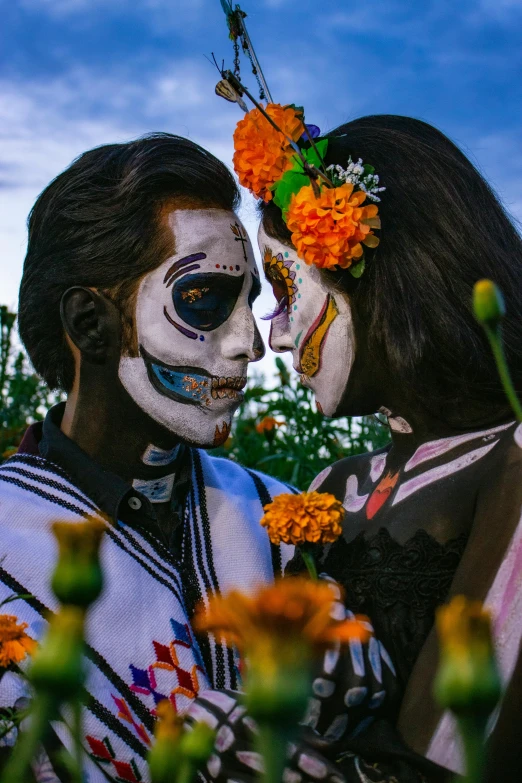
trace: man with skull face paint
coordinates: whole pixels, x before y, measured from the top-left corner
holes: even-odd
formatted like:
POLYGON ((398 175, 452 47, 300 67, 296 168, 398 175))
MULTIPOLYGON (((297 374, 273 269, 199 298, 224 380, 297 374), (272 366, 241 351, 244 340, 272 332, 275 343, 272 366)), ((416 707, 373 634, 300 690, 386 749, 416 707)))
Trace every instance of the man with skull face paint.
MULTIPOLYGON (((44 615, 57 607, 48 585, 56 557, 50 527, 55 518, 72 522, 102 513, 109 517, 102 555, 106 586, 90 617, 88 690, 93 697, 84 719, 87 747, 96 763, 89 766, 89 780, 105 779, 98 765, 128 781, 146 779, 145 760, 154 725, 154 705, 166 697, 182 712, 205 690, 208 702, 221 697, 209 688, 237 687, 237 664, 230 650, 209 635, 198 646, 189 623, 195 604, 218 591, 238 587, 247 592, 283 569, 292 549, 273 547, 259 524, 263 504, 287 488, 274 480, 228 461, 210 457, 201 450, 224 443, 229 434, 232 416, 242 399, 248 364, 263 357, 264 347, 252 315, 252 304, 261 289, 251 244, 234 210, 240 196, 231 174, 218 160, 193 143, 164 133, 125 144, 105 146, 86 153, 53 181, 37 200, 29 220, 29 241, 20 293, 19 330, 35 368, 51 386, 67 392, 67 401, 51 409, 44 422, 31 426, 16 455, 0 467, 0 514, 2 530, 0 601, 14 592, 32 596, 19 603, 18 619, 28 623, 30 636, 41 637, 44 615)), ((5 674, 0 685, 0 705, 11 706, 24 696, 24 684, 12 673, 5 674)))

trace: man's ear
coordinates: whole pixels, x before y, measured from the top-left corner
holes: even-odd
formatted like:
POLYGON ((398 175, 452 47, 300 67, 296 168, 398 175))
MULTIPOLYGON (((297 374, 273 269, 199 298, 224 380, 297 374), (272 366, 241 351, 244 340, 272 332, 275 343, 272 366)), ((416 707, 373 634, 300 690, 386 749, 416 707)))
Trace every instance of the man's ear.
POLYGON ((62 296, 60 306, 60 313, 63 326, 68 336, 80 351, 83 359, 98 364, 104 363, 115 350, 119 352, 121 327, 119 311, 109 299, 93 289, 78 286, 69 288, 62 296))

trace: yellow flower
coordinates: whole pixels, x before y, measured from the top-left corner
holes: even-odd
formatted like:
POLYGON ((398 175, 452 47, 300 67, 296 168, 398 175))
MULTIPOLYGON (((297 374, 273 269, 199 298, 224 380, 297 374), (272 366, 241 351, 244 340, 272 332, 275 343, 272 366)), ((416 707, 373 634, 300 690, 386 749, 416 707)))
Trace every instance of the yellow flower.
POLYGON ((278 579, 274 584, 260 586, 252 598, 234 589, 226 597, 216 596, 212 598, 206 611, 201 607, 195 618, 195 628, 210 631, 224 638, 228 645, 235 645, 242 651, 250 652, 255 646, 274 645, 276 650, 294 646, 298 640, 307 645, 316 653, 321 651, 337 641, 347 642, 354 637, 366 641, 369 632, 356 620, 337 621, 330 616, 334 598, 331 588, 325 582, 314 582, 308 579, 298 577, 278 579))
POLYGON ((250 111, 238 122, 234 134, 234 144, 235 152, 233 158, 234 168, 241 184, 250 190, 257 197, 267 202, 272 199, 271 188, 293 164, 291 159, 295 153, 285 136, 297 141, 304 132, 302 114, 290 106, 282 106, 278 104, 268 104, 265 110, 282 132, 276 131, 257 108, 250 111))
POLYGON ((156 713, 158 720, 155 729, 155 734, 156 740, 160 741, 167 740, 174 744, 178 743, 182 735, 182 731, 184 718, 176 712, 171 702, 167 699, 164 699, 156 705, 156 713))
POLYGON ((0 614, 0 667, 5 668, 11 664, 17 664, 33 653, 37 646, 37 642, 26 634, 27 623, 18 623, 16 616, 0 614))
POLYGON ((366 192, 354 191, 352 183, 347 183, 335 188, 322 187, 317 198, 311 185, 305 186, 291 198, 286 221, 288 229, 292 232, 292 242, 301 258, 309 265, 314 265, 320 268, 330 268, 337 265, 345 269, 362 258, 363 252, 362 244, 375 248, 380 242, 371 229, 381 227, 378 215, 378 207, 374 204, 362 206, 366 198, 366 192))
POLYGON ((455 596, 451 602, 437 610, 437 627, 441 649, 441 659, 435 682, 435 694, 441 706, 451 708, 456 714, 482 709, 488 714, 495 707, 500 695, 500 682, 495 660, 492 638, 490 614, 479 601, 471 601, 462 596, 455 596))
POLYGON ((273 501, 264 507, 265 513, 261 520, 261 525, 266 527, 271 542, 277 545, 282 542, 297 545, 307 543, 332 543, 339 537, 342 531, 341 524, 344 514, 343 505, 330 493, 310 492, 305 492, 297 495, 291 494, 282 494, 275 497, 273 501))

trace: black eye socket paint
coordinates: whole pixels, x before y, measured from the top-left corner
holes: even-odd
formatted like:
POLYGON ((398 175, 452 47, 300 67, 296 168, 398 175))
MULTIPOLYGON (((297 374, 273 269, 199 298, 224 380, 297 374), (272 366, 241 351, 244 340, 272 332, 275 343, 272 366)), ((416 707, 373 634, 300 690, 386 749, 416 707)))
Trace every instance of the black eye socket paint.
POLYGON ((248 302, 251 310, 254 302, 261 293, 261 284, 258 278, 251 273, 252 282, 252 286, 248 298, 248 302))
POLYGON ((202 273, 198 274, 186 275, 174 285, 172 292, 172 298, 175 311, 184 322, 195 329, 202 331, 211 331, 222 325, 230 316, 233 311, 244 284, 244 275, 234 276, 217 273, 202 273))

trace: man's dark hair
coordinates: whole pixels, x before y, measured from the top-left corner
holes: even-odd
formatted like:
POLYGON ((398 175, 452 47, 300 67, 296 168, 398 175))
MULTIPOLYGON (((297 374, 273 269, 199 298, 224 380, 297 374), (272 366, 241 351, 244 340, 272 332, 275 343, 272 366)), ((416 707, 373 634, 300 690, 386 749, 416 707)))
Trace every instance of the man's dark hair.
POLYGON ((95 287, 112 295, 122 311, 141 277, 161 264, 174 250, 171 237, 162 224, 162 212, 167 205, 212 207, 230 210, 237 207, 241 195, 231 173, 222 162, 198 145, 184 138, 165 133, 155 133, 128 143, 105 145, 84 153, 50 183, 37 199, 28 219, 29 237, 19 297, 19 333, 34 366, 50 387, 70 391, 74 378, 74 362, 66 341, 60 315, 60 302, 64 291, 75 285, 95 287))
MULTIPOLYGON (((505 296, 507 311, 503 331, 508 361, 518 390, 522 392, 522 239, 491 188, 463 153, 441 132, 420 120, 392 115, 373 115, 354 120, 327 134, 329 141, 325 163, 346 166, 349 156, 374 166, 385 189, 379 208, 382 224, 378 249, 367 251, 366 271, 358 281, 347 272, 324 273, 348 294, 356 317, 368 334, 369 362, 374 348, 376 356, 385 356, 392 376, 440 414, 447 406, 466 415, 466 410, 505 406, 505 399, 484 332, 472 315, 471 304, 473 284, 482 277, 496 282, 505 296)), ((289 244, 290 235, 274 202, 262 207, 264 227, 268 234, 289 244)))

